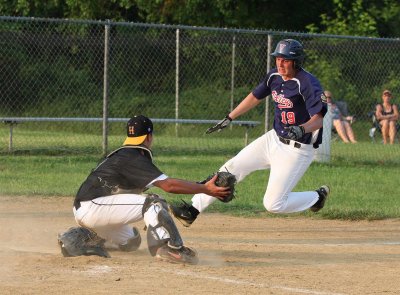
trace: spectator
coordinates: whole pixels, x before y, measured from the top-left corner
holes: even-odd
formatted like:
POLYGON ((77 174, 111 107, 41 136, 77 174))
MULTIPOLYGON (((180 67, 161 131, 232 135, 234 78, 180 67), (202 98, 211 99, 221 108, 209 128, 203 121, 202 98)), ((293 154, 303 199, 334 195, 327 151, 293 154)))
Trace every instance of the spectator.
POLYGON ((325 94, 331 115, 332 115, 332 120, 333 125, 339 136, 345 143, 357 143, 353 130, 351 125, 354 120, 354 116, 349 116, 347 111, 347 107, 346 103, 342 102, 334 102, 332 99, 332 93, 329 91, 324 91, 325 94))
POLYGON ((382 104, 376 104, 376 110, 375 115, 381 127, 382 135, 384 144, 388 144, 387 143, 389 137, 390 144, 393 144, 396 136, 396 124, 399 117, 399 113, 397 105, 389 103, 392 97, 392 93, 388 90, 384 90, 382 94, 382 98, 383 102, 382 104))

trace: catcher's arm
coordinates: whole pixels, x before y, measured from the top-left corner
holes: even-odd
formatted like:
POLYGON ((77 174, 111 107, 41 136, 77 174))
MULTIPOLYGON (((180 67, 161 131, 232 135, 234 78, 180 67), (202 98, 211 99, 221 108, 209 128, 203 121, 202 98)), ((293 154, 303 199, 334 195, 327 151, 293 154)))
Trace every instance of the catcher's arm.
POLYGON ((237 180, 235 176, 229 172, 221 171, 219 171, 209 176, 204 180, 198 183, 203 184, 209 184, 211 181, 213 185, 214 185, 218 187, 224 187, 229 189, 229 194, 228 194, 223 197, 217 197, 220 201, 225 202, 229 202, 236 197, 235 192, 236 192, 235 187, 237 180))
POLYGON ((223 189, 225 194, 222 196, 213 196, 222 201, 224 200, 224 199, 229 197, 233 192, 231 191, 231 187, 226 184, 223 185, 225 186, 218 185, 217 183, 219 175, 217 174, 215 174, 211 179, 206 182, 205 183, 204 185, 211 191, 215 189, 223 189))
POLYGON ((207 129, 206 134, 208 134, 216 131, 220 131, 229 125, 230 122, 251 109, 258 105, 261 101, 261 100, 256 98, 251 92, 237 107, 222 120, 219 122, 214 126, 207 129))
POLYGON ((222 186, 217 186, 215 182, 217 178, 217 174, 213 178, 204 183, 198 183, 184 180, 175 178, 169 178, 162 180, 154 181, 153 185, 163 190, 163 191, 175 194, 191 194, 204 193, 210 195, 219 199, 222 199, 230 194, 230 188, 222 186))

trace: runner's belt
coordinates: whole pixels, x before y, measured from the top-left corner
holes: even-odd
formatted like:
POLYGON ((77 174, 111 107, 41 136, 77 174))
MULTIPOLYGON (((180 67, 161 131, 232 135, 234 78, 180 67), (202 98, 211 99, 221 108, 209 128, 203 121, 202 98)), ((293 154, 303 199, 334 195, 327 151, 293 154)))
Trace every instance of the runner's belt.
MULTIPOLYGON (((278 136, 280 141, 286 145, 290 145, 290 142, 293 140, 288 139, 278 136)), ((294 142, 294 147, 297 148, 301 148, 301 144, 297 142, 294 142)))

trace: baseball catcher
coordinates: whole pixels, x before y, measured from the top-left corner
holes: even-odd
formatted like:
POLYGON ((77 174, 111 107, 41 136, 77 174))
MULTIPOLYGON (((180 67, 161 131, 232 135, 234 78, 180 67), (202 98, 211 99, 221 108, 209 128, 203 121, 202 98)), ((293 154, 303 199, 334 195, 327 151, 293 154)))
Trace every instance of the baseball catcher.
POLYGON ((198 183, 169 177, 155 166, 151 149, 153 138, 153 125, 151 120, 145 116, 139 115, 130 119, 127 124, 127 137, 122 147, 112 152, 92 171, 81 185, 75 198, 73 211, 75 219, 80 227, 59 236, 59 243, 64 256, 95 255, 107 257, 104 247, 104 243, 122 251, 135 251, 140 247, 141 239, 139 231, 130 225, 143 219, 147 231, 146 235, 149 253, 158 259, 174 263, 191 264, 198 264, 198 256, 196 251, 184 245, 183 240, 169 212, 167 202, 159 195, 143 193, 154 186, 167 192, 177 194, 187 194, 204 193, 215 198, 222 198, 231 194, 230 187, 226 186, 217 186, 215 176, 204 183, 198 183))

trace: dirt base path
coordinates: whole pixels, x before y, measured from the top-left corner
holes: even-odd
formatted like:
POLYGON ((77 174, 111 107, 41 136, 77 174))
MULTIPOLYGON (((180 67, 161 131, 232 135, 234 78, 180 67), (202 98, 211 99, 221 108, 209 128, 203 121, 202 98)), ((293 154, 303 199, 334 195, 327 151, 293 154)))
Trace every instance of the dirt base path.
MULTIPOLYGON (((95 256, 68 258, 62 257, 56 238, 57 234, 75 225, 71 208, 72 198, 10 197, 0 197, 0 294, 319 294, 323 295, 344 294, 400 294, 400 220, 353 222, 285 218, 239 218, 216 214, 204 214, 189 228, 178 225, 186 244, 195 248, 199 252, 200 264, 196 266, 178 265, 157 261, 149 255, 145 240, 138 251, 132 253, 110 252, 112 257, 108 259, 95 256)), ((138 223, 140 229, 144 223, 138 223)))

